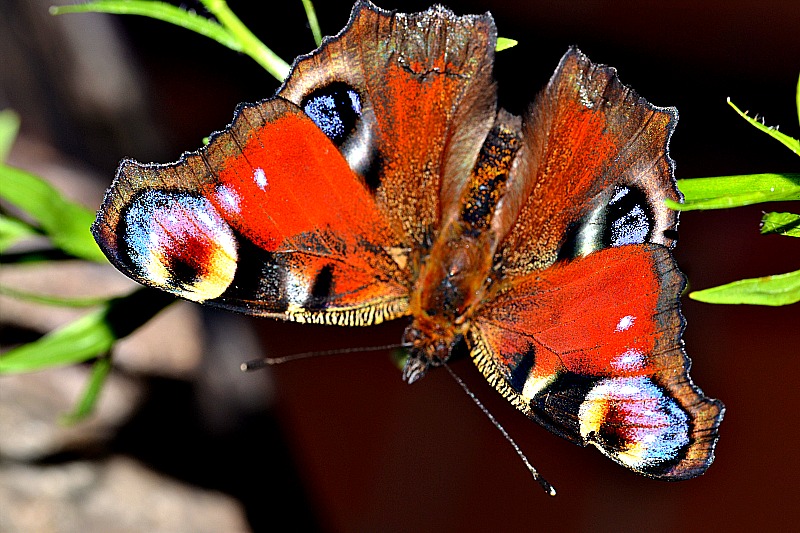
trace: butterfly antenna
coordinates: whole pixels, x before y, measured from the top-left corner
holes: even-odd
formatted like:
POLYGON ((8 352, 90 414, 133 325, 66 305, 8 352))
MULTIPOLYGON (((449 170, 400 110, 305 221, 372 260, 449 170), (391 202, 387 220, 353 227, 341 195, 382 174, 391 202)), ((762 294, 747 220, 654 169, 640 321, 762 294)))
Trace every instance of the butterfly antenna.
POLYGON ((312 357, 343 354, 386 350, 403 347, 403 344, 391 344, 387 345, 338 349, 332 350, 304 352, 281 357, 256 359, 241 364, 240 368, 243 372, 247 372, 262 369, 266 367, 312 357))
POLYGON ((556 492, 555 488, 541 476, 533 466, 517 444, 504 428, 488 410, 461 379, 455 373, 446 363, 444 366, 453 378, 489 419, 496 428, 500 431, 503 436, 511 445, 526 466, 536 482, 551 496, 555 496, 556 492))

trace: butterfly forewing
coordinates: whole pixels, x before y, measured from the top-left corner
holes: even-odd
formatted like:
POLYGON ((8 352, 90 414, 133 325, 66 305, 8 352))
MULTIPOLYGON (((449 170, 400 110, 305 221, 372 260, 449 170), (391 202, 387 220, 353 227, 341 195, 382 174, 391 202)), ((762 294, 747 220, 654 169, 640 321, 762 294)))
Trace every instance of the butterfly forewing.
POLYGON ((170 165, 143 165, 130 161, 122 164, 93 231, 113 262, 136 279, 187 298, 257 315, 276 315, 297 320, 342 323, 378 322, 404 314, 409 281, 391 253, 403 240, 386 223, 367 188, 312 120, 291 102, 275 99, 241 107, 230 127, 212 139, 209 146, 170 165))

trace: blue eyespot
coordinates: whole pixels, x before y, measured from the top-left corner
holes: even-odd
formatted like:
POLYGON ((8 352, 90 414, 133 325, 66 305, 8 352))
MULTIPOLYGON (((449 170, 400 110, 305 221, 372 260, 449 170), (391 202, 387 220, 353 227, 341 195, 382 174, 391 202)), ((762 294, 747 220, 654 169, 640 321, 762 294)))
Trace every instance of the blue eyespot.
POLYGON ((301 105, 304 111, 335 145, 341 146, 353 131, 357 124, 362 112, 361 99, 358 93, 347 84, 340 82, 335 82, 315 90, 305 97, 301 105))

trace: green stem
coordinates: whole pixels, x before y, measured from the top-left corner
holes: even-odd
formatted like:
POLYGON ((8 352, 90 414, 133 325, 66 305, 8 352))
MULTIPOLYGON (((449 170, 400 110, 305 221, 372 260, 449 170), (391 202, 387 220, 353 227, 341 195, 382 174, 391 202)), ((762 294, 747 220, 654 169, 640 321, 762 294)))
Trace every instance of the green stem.
POLYGON ((243 51, 251 57, 276 78, 281 81, 287 77, 292 68, 276 54, 262 43, 241 21, 230 9, 224 0, 201 0, 208 10, 219 22, 225 28, 241 43, 243 51))
POLYGON ((322 39, 320 28, 313 4, 310 0, 302 0, 302 1, 313 37, 317 46, 321 45, 322 39))

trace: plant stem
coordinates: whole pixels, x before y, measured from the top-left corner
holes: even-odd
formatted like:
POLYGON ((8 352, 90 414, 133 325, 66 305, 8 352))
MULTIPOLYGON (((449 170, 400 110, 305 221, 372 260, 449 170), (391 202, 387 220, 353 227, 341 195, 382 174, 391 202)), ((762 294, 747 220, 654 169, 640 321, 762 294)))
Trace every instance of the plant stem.
POLYGON ((276 54, 262 43, 241 21, 231 10, 224 0, 201 0, 208 10, 219 22, 229 32, 241 43, 245 52, 276 78, 281 82, 289 74, 291 67, 276 54))

